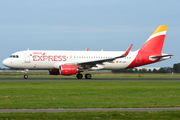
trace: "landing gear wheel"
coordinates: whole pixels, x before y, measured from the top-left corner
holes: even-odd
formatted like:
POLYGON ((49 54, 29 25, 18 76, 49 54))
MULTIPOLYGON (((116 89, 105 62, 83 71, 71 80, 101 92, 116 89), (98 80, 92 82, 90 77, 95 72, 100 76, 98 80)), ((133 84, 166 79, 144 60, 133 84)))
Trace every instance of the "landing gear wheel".
POLYGON ((28 79, 28 75, 24 75, 24 79, 28 79))
POLYGON ((86 80, 87 79, 91 79, 92 75, 91 77, 91 73, 90 75, 89 73, 85 75, 86 80))
POLYGON ((82 79, 83 75, 82 74, 78 74, 76 75, 77 79, 82 79))

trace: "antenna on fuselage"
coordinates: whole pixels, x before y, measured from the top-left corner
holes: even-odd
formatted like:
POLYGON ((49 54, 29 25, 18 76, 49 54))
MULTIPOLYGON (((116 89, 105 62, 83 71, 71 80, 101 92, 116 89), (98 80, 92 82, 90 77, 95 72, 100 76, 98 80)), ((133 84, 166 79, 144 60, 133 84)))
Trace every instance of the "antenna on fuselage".
POLYGON ((88 51, 90 49, 88 48, 84 51, 88 51))

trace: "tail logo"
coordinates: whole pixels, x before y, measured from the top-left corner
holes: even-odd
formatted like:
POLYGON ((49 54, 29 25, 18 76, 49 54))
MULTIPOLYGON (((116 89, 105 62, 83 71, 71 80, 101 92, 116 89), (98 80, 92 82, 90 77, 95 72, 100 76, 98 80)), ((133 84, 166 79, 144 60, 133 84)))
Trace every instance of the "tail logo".
POLYGON ((148 64, 153 63, 158 61, 163 57, 161 51, 162 53, 162 50, 163 46, 166 33, 167 29, 168 26, 166 25, 160 25, 153 33, 148 39, 142 47, 138 50, 135 58, 132 62, 127 68, 130 68, 139 66, 148 64))

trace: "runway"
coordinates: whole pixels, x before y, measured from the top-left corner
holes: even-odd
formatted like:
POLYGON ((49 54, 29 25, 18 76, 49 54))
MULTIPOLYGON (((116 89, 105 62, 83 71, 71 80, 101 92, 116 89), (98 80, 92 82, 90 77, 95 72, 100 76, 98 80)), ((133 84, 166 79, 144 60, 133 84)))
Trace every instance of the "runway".
POLYGON ((94 111, 98 112, 103 111, 175 111, 180 110, 180 108, 86 108, 82 109, 0 109, 0 113, 7 113, 22 112, 90 112, 94 111))
POLYGON ((0 82, 97 82, 112 81, 142 81, 147 82, 145 81, 150 82, 150 81, 155 82, 163 82, 168 81, 170 82, 173 81, 171 82, 176 81, 180 81, 180 79, 87 79, 89 80, 85 79, 0 79, 0 82))

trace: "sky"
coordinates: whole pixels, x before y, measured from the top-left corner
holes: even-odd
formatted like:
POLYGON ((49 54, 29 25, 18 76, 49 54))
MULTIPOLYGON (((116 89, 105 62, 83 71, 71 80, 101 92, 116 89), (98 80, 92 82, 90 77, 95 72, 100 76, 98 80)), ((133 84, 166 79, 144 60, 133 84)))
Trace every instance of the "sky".
POLYGON ((124 51, 128 48, 130 44, 133 44, 132 51, 134 51, 140 48, 159 25, 168 25, 168 28, 162 52, 168 54, 176 55, 170 59, 146 66, 147 67, 173 67, 173 64, 180 63, 180 52, 179 54, 180 46, 180 6, 180 0, 151 0, 147 1, 143 0, 135 0, 137 1, 129 0, 17 0, 19 1, 11 0, 0 0, 0 67, 4 68, 2 61, 13 53, 19 51, 30 49, 31 50, 84 50, 89 47, 89 51, 99 51, 103 49, 105 51, 124 51))

